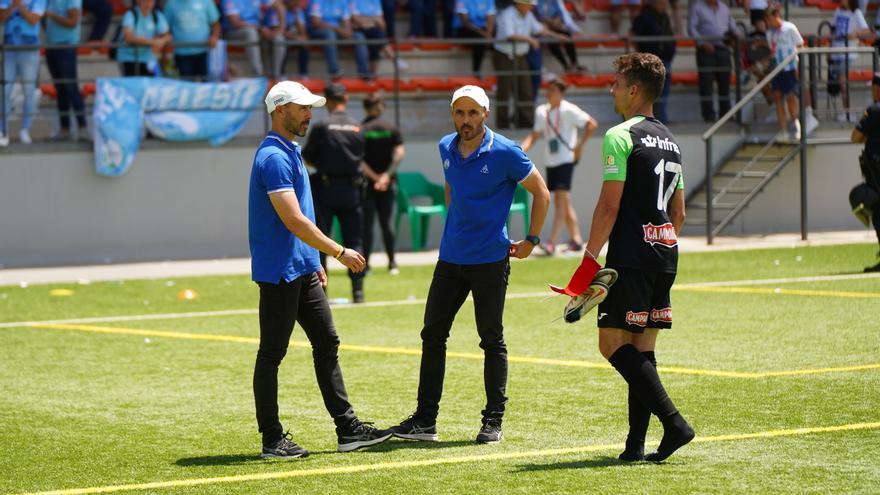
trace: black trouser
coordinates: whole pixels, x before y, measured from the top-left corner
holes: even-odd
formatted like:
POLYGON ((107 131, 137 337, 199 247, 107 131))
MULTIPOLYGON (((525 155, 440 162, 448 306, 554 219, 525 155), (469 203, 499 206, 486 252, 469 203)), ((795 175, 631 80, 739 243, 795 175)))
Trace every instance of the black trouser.
POLYGON ((84 103, 77 82, 77 54, 75 48, 46 49, 46 63, 53 79, 57 94, 57 106, 59 111, 60 125, 61 129, 66 130, 70 129, 70 109, 73 108, 76 119, 80 129, 84 129, 86 124, 84 103))
MULTIPOLYGON (((317 173, 312 181, 313 189, 317 191, 314 197, 318 211, 317 220, 317 225, 325 235, 332 237, 333 217, 338 218, 342 232, 344 246, 364 254, 363 243, 363 217, 361 185, 357 184, 355 178, 328 178, 317 173)), ((349 275, 354 285, 362 280, 365 272, 355 273, 349 270, 349 275)), ((326 255, 322 253, 321 258, 322 265, 326 267, 326 255)))
POLYGON ((83 10, 90 13, 94 16, 94 22, 92 30, 88 37, 88 41, 99 41, 103 39, 110 25, 113 14, 113 8, 108 0, 83 0, 82 5, 83 10))
POLYGON ((152 77, 153 75, 149 70, 146 63, 132 62, 123 62, 122 65, 123 76, 126 77, 141 76, 148 77, 152 77))
POLYGON ((352 406, 349 402, 337 356, 339 343, 328 302, 316 274, 310 274, 288 282, 282 281, 278 284, 260 282, 259 320, 260 324, 260 341, 254 372, 253 383, 257 422, 265 444, 269 444, 281 437, 283 429, 278 417, 278 368, 287 351, 295 321, 300 324, 310 342, 317 381, 327 410, 333 418, 338 430, 348 425, 355 416, 352 406))
MULTIPOLYGON (((481 72, 482 63, 488 44, 472 44, 467 46, 471 51, 472 71, 475 76, 479 77, 481 72)), ((457 33, 457 37, 464 39, 487 40, 481 34, 462 26, 457 33)))
MULTIPOLYGON (((571 69, 578 65, 577 55, 574 43, 570 41, 558 42, 554 42, 547 45, 552 55, 555 57, 565 70, 571 69), (565 50, 565 54, 563 54, 563 46, 565 50), (567 61, 565 55, 569 56, 567 61)), ((567 29, 561 29, 549 28, 554 32, 566 35, 571 36, 572 32, 567 29)))
POLYGON ((422 348, 417 415, 436 420, 442 393, 445 370, 446 344, 454 318, 470 292, 473 294, 475 318, 481 347, 484 352, 484 384, 488 401, 482 413, 485 418, 502 418, 508 399, 505 394, 507 381, 507 351, 503 336, 502 318, 510 268, 508 259, 492 263, 472 265, 458 265, 440 261, 436 265, 425 309, 424 326, 421 332, 422 348))
POLYGON ((208 71, 208 52, 188 55, 183 55, 175 54, 174 57, 176 67, 181 78, 190 81, 203 81, 207 79, 208 71))
POLYGON ((363 231, 364 245, 364 256, 369 267, 369 259, 373 249, 373 231, 374 219, 377 213, 386 253, 390 264, 394 262, 395 250, 395 235, 391 225, 396 189, 396 185, 393 181, 387 191, 378 191, 374 189, 372 181, 368 181, 365 190, 363 205, 364 227, 363 231))
POLYGON ((513 60, 505 54, 496 50, 493 54, 493 63, 498 74, 497 79, 496 106, 496 129, 507 129, 510 125, 509 99, 513 94, 514 108, 514 121, 517 128, 532 128, 534 116, 531 70, 525 55, 516 56, 513 60), (516 76, 512 75, 516 68, 516 76))
POLYGON ((715 46, 714 52, 711 53, 701 48, 697 49, 696 58, 698 73, 698 81, 702 116, 705 122, 712 122, 729 111, 731 107, 730 97, 731 51, 725 46, 715 46), (714 112, 713 95, 713 83, 717 85, 718 91, 718 114, 714 112))

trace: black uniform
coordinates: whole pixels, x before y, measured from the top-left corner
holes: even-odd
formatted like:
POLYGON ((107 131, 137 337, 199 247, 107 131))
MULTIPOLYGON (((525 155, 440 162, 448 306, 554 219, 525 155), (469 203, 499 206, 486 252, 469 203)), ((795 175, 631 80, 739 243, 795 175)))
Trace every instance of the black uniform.
POLYGON ((604 180, 626 181, 617 218, 610 235, 606 266, 617 269, 620 276, 609 296, 599 307, 599 326, 624 329, 641 334, 645 328, 671 328, 672 315, 669 293, 677 271, 678 251, 676 234, 666 210, 674 191, 683 188, 680 150, 671 132, 656 119, 637 116, 611 129, 606 133, 603 145, 604 167, 604 180))
MULTIPOLYGON (((368 265, 373 246, 373 223, 377 212, 384 243, 390 266, 394 266, 395 244, 394 232, 391 227, 391 221, 396 191, 396 176, 392 170, 391 185, 386 191, 379 191, 375 190, 373 181, 367 179, 364 202, 364 243, 365 251, 364 255, 368 265)), ((403 144, 402 136, 397 127, 377 117, 368 117, 364 122, 365 154, 365 161, 372 170, 379 174, 388 172, 392 164, 393 151, 396 146, 403 144)))
MULTIPOLYGON (((337 217, 341 226, 344 246, 363 253, 363 227, 362 192, 364 181, 360 168, 364 155, 364 140, 361 124, 342 111, 331 112, 328 118, 314 125, 302 153, 304 159, 317 169, 317 173, 312 176, 312 184, 316 207, 316 223, 325 235, 331 236, 333 217, 337 217)), ((364 273, 348 272, 355 291, 361 291, 364 273)), ((326 256, 322 254, 322 264, 326 265, 326 256)))
MULTIPOLYGON (((855 128, 866 137, 865 146, 860 161, 862 173, 868 186, 880 193, 880 103, 875 103, 867 109, 855 128)), ((880 205, 874 205, 872 222, 880 242, 880 205)))

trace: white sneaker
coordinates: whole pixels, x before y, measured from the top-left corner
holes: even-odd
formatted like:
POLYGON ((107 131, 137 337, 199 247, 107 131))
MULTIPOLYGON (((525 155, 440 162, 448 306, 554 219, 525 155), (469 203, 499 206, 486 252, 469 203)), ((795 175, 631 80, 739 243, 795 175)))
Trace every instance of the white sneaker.
POLYGON ((801 131, 800 122, 799 120, 795 120, 793 121, 792 122, 792 135, 795 141, 800 141, 801 137, 801 131))
POLYGON ((806 131, 807 136, 811 135, 814 130, 819 126, 819 122, 813 114, 811 110, 806 113, 805 121, 806 131))
POLYGON ((787 130, 779 130, 776 136, 776 141, 780 143, 786 143, 791 141, 789 133, 787 130))
POLYGON ((8 136, 4 134, 0 134, 0 147, 7 147, 9 144, 9 140, 8 136))
POLYGON ((29 133, 28 129, 21 129, 19 136, 20 140, 23 144, 29 145, 32 144, 32 139, 29 133))
POLYGON ((398 57, 397 62, 397 69, 400 71, 407 71, 410 67, 408 63, 404 60, 398 57))

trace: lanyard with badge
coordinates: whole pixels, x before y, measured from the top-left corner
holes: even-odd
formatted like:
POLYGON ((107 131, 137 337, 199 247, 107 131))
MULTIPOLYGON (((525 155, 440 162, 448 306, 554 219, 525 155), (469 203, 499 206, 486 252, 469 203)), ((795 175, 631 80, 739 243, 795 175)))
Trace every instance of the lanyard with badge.
POLYGON ((555 137, 551 138, 548 142, 549 149, 551 154, 554 154, 558 152, 560 143, 569 151, 573 151, 572 147, 568 145, 565 139, 561 135, 559 129, 561 121, 561 105, 557 108, 556 123, 554 127, 550 121, 550 113, 552 112, 552 108, 548 108, 546 118, 547 128, 553 131, 555 137))

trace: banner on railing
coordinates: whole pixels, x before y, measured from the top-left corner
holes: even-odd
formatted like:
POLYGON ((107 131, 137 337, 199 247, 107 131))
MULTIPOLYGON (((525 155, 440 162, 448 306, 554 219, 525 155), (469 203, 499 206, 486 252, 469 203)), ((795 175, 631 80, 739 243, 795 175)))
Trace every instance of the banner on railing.
POLYGON ((122 175, 129 169, 139 148, 144 128, 157 138, 172 141, 190 141, 205 140, 215 146, 225 143, 239 132, 252 112, 262 101, 266 88, 265 78, 242 79, 227 83, 197 83, 150 77, 129 77, 125 78, 98 78, 93 120, 95 128, 94 148, 96 172, 100 175, 114 177, 122 175))

